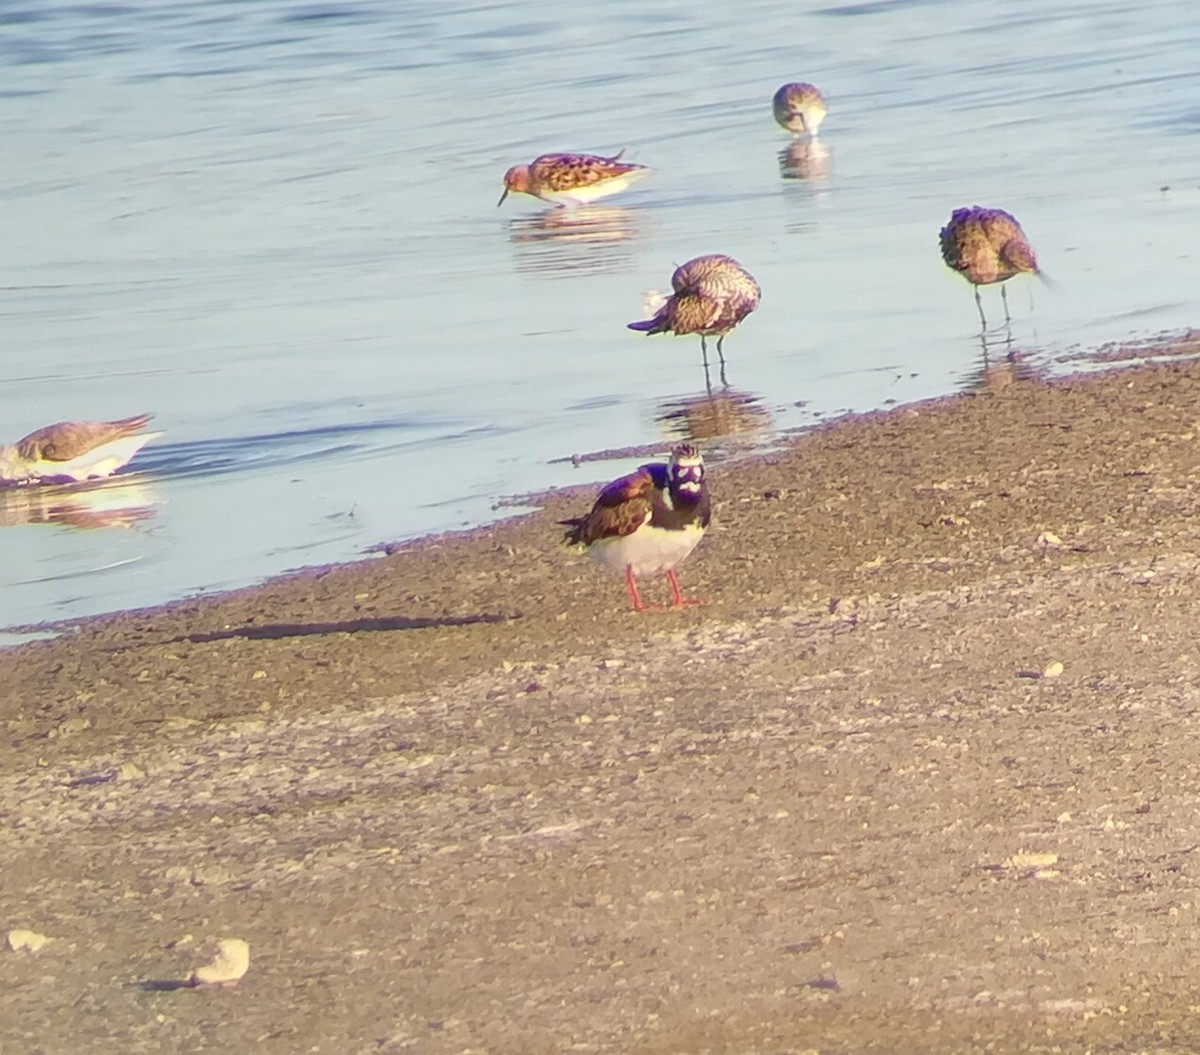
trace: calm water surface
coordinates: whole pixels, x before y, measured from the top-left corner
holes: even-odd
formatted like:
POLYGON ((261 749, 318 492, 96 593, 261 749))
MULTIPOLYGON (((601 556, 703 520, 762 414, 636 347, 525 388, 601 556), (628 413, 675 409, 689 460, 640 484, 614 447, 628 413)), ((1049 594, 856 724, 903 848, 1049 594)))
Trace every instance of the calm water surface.
MULTIPOLYGON (((50 421, 156 412, 165 436, 136 459, 137 472, 104 487, 0 494, 0 627, 78 616, 243 584, 285 569, 354 557, 374 543, 481 522, 504 495, 613 476, 637 462, 561 463, 573 453, 701 436, 715 456, 749 432, 760 442, 834 412, 932 396, 972 385, 982 365, 971 287, 942 267, 935 236, 955 205, 1006 206, 1022 220, 1056 286, 1011 282, 1014 346, 1046 363, 1071 347, 1200 322, 1194 251, 1200 183, 1200 23, 1176 3, 902 0, 828 5, 765 0, 729 5, 657 0, 599 0, 584 13, 556 2, 152 0, 112 3, 0 0, 3 243, 0 436, 8 442, 50 421), (696 340, 631 334, 646 290, 666 287, 674 264, 714 250, 737 256, 763 284, 762 308, 727 341, 731 392, 709 401, 696 340), (621 150, 658 172, 610 204, 564 217, 521 195, 496 208, 504 169, 546 150, 621 150), (818 82, 831 100, 819 157, 790 157, 769 109, 775 87, 796 78, 818 82)), ((988 312, 1002 317, 995 288, 984 292, 988 312)))

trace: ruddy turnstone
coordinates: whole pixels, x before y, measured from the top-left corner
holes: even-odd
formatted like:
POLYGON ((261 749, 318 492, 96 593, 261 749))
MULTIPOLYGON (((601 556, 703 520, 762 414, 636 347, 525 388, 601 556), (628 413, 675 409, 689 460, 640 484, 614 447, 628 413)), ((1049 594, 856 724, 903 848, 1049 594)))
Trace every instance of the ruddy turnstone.
MULTIPOLYGON (((940 231, 941 256, 948 267, 962 274, 974 287, 976 302, 984 331, 987 327, 979 290, 980 285, 1003 283, 1019 273, 1040 273, 1035 252, 1017 220, 1005 210, 975 206, 955 210, 947 224, 940 231)), ((1005 287, 1000 285, 1006 323, 1011 322, 1005 287)))
POLYGON ((733 258, 722 254, 711 254, 694 258, 677 268, 672 277, 673 294, 664 301, 652 318, 628 324, 628 328, 650 334, 671 333, 678 335, 700 334, 705 370, 708 366, 706 336, 717 336, 717 350, 724 382, 723 340, 725 336, 758 307, 762 291, 754 277, 733 258))
POLYGON ((827 113, 827 105, 821 91, 812 84, 801 82, 782 84, 773 97, 773 111, 776 121, 794 136, 805 134, 815 137, 827 113))
POLYGON ((653 171, 647 166, 621 161, 623 151, 611 157, 588 154, 558 153, 541 155, 529 164, 512 166, 505 174, 505 189, 497 203, 501 205, 510 192, 526 193, 560 207, 587 204, 624 190, 653 171))
POLYGON ((79 481, 107 477, 128 463, 146 443, 163 434, 141 432, 154 415, 143 414, 110 422, 61 422, 38 429, 13 444, 0 445, 0 483, 31 483, 57 481, 79 481))
POLYGON ((566 543, 585 547, 600 567, 624 574, 635 612, 651 608, 641 599, 637 584, 638 578, 665 573, 671 587, 673 606, 703 603, 683 596, 675 569, 695 548, 710 523, 711 511, 702 456, 696 446, 687 443, 674 446, 668 462, 643 465, 635 472, 605 486, 588 515, 560 522, 570 528, 565 537, 566 543))

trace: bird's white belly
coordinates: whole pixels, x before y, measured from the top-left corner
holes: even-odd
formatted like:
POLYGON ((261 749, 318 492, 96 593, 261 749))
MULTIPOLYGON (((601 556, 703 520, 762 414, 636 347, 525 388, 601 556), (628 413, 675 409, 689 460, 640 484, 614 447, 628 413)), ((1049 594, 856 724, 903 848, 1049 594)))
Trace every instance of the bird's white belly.
POLYGON ((695 524, 682 530, 671 530, 645 525, 631 535, 600 540, 590 547, 590 553, 597 564, 606 570, 621 574, 631 565, 635 576, 642 577, 664 573, 677 565, 689 555, 703 536, 704 529, 695 524))
POLYGON ((108 477, 128 463, 147 442, 160 436, 160 433, 145 433, 117 439, 101 445, 71 460, 58 462, 41 460, 27 464, 27 470, 31 479, 47 480, 66 479, 78 481, 108 477))
POLYGON ((595 183, 547 193, 543 197, 558 204, 569 206, 576 205, 585 205, 623 191, 643 176, 647 174, 649 170, 633 170, 632 172, 598 181, 595 183))

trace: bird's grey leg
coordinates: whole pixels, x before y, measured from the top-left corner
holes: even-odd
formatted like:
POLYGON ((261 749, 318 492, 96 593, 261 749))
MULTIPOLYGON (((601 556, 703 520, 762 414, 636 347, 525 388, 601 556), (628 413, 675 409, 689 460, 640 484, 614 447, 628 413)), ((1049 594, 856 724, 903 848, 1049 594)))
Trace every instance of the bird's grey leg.
POLYGON ((1005 321, 1006 325, 1012 323, 1007 300, 1006 285, 1001 284, 1001 293, 1005 314, 1005 321))
POLYGON ((978 284, 974 287, 975 299, 981 322, 983 332, 986 332, 987 327, 979 288, 978 284))

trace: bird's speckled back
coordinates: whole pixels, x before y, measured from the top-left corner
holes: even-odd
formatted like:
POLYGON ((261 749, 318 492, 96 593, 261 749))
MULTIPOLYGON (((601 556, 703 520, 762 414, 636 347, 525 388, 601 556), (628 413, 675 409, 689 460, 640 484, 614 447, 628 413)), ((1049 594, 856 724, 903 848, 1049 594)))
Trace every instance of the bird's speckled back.
POLYGON ((950 220, 940 232, 941 253, 947 266, 962 273, 972 284, 981 285, 1004 281, 1020 273, 1032 273, 1038 270, 1036 255, 1018 221, 1007 211, 974 206, 955 210, 950 220))

